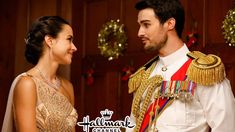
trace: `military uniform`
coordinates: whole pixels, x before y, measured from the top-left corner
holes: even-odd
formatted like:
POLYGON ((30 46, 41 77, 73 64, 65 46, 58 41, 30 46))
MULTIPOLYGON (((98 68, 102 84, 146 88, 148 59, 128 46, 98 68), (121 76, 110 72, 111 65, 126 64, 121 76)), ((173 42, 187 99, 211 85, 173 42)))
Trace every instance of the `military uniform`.
POLYGON ((219 57, 212 55, 205 55, 200 52, 190 52, 185 45, 175 52, 165 57, 157 57, 152 60, 142 67, 134 74, 130 77, 129 84, 129 92, 134 94, 131 116, 131 122, 136 125, 134 129, 128 129, 125 131, 152 131, 175 132, 208 132, 210 127, 213 132, 235 132, 235 101, 229 81, 225 76, 224 67, 219 57))

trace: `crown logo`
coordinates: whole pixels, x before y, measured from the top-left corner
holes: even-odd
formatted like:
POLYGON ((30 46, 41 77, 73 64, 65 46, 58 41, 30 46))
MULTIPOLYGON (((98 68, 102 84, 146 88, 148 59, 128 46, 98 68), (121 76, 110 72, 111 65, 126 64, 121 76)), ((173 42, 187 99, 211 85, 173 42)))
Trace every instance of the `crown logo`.
POLYGON ((104 111, 100 111, 101 116, 106 120, 110 120, 112 116, 113 112, 113 111, 106 109, 104 111))

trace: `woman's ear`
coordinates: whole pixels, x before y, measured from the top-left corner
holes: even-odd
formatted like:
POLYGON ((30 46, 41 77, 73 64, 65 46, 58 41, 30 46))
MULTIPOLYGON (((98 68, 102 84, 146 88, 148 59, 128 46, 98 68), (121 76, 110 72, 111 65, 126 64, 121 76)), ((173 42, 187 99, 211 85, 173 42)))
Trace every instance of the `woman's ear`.
POLYGON ((52 47, 53 43, 53 38, 51 36, 47 35, 44 37, 45 44, 49 47, 52 47))
POLYGON ((169 18, 167 21, 168 30, 172 30, 175 29, 176 20, 173 18, 169 18))

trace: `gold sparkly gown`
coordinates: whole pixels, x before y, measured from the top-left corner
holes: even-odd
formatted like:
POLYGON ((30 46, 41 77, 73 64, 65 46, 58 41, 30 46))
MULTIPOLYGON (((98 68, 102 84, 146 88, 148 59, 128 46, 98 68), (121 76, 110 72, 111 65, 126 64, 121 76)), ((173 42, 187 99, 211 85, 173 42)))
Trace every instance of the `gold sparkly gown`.
POLYGON ((13 125, 14 114, 13 95, 15 86, 22 76, 29 76, 35 81, 37 93, 37 97, 36 116, 36 124, 39 132, 71 132, 76 124, 77 118, 77 113, 73 106, 72 106, 67 98, 61 93, 50 87, 48 84, 41 80, 29 75, 25 73, 22 73, 15 78, 11 86, 8 98, 6 110, 3 122, 2 128, 2 132, 14 132, 14 123, 13 125))
POLYGON ((23 76, 30 76, 35 82, 37 90, 37 96, 36 117, 36 125, 38 129, 39 132, 71 132, 75 126, 76 125, 77 117, 78 116, 76 111, 69 101, 63 94, 59 92, 43 81, 37 78, 32 76, 25 73, 23 76))
POLYGON ((36 120, 37 128, 38 128, 40 132, 71 132, 74 127, 75 127, 77 119, 77 113, 76 111, 67 98, 61 93, 52 88, 46 83, 45 82, 34 77, 32 77, 36 84, 37 90, 37 99, 36 116, 36 120))

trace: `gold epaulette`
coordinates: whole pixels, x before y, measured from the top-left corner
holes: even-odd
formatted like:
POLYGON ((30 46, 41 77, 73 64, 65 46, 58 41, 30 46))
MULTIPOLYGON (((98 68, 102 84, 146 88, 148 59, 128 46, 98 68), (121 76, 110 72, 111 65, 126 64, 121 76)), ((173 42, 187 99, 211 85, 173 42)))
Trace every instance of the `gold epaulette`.
POLYGON ((211 54, 206 55, 198 51, 194 51, 187 54, 189 57, 193 58, 192 62, 189 67, 187 73, 188 79, 202 85, 208 86, 222 81, 225 77, 225 71, 224 66, 221 60, 218 56, 211 54))
POLYGON ((133 74, 129 77, 128 86, 129 88, 128 93, 132 93, 136 91, 140 85, 141 83, 142 78, 145 71, 152 63, 158 59, 158 55, 157 57, 155 57, 149 61, 143 66, 140 68, 133 74))

